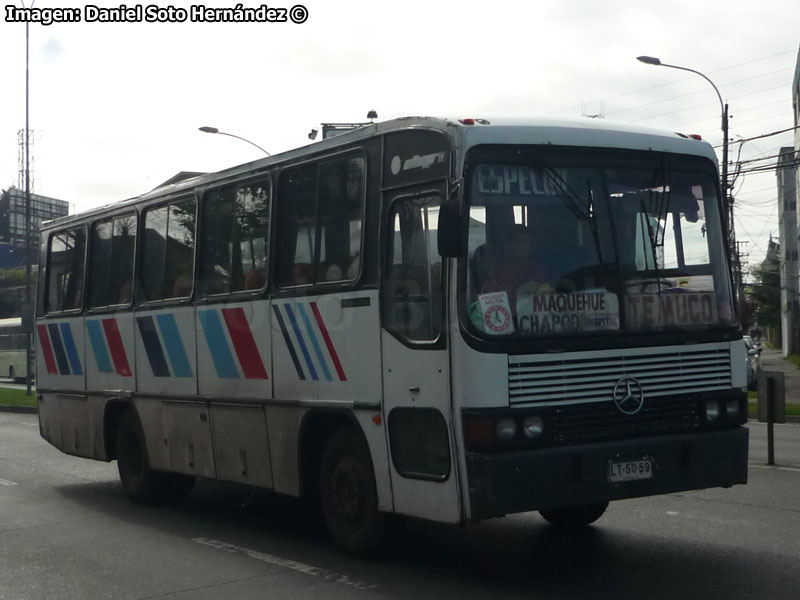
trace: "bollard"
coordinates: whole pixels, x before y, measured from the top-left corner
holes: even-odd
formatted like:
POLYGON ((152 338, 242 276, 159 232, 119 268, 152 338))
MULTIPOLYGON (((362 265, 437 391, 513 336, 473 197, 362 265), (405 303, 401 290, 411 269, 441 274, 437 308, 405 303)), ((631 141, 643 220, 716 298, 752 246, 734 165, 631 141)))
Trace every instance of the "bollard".
POLYGON ((762 371, 759 377, 758 386, 758 410, 759 422, 767 422, 768 465, 774 465, 774 423, 785 423, 785 384, 783 371, 762 371))

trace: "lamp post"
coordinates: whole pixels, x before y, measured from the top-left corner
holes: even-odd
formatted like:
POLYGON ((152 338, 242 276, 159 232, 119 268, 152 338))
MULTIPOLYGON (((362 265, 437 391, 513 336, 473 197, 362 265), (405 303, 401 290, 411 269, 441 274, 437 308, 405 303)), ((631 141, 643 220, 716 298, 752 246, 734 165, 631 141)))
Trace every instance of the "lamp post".
MULTIPOLYGON (((26 53, 25 62, 25 239, 26 255, 25 262, 26 266, 25 273, 25 300, 26 304, 24 310, 28 311, 32 305, 31 290, 31 220, 30 160, 29 100, 29 21, 25 22, 25 32, 26 53)), ((32 333, 31 318, 27 318, 28 323, 24 329, 26 340, 26 395, 30 396, 32 392, 32 333)), ((29 5, 32 9, 35 0, 29 5)))
POLYGON ((722 117, 721 127, 723 136, 721 175, 721 188, 724 208, 726 216, 726 222, 729 247, 729 251, 731 255, 731 260, 735 260, 734 253, 735 243, 734 222, 732 205, 728 196, 728 128, 729 120, 727 103, 724 103, 721 95, 715 84, 704 74, 696 70, 680 66, 663 63, 659 58, 647 56, 640 56, 636 59, 643 63, 656 66, 661 66, 690 72, 699 75, 711 85, 719 98, 722 117))
POLYGON ((263 152, 268 156, 271 156, 271 154, 261 147, 253 142, 240 136, 220 131, 216 127, 204 126, 199 128, 200 131, 207 133, 223 135, 235 138, 241 140, 250 144, 254 146, 263 152))

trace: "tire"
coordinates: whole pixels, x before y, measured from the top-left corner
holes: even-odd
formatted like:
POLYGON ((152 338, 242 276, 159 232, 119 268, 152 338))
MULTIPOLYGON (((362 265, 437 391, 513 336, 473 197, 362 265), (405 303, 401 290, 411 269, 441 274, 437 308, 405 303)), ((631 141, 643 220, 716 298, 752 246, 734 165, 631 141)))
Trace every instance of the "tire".
POLYGON ((166 499, 169 494, 171 486, 168 474, 153 471, 150 467, 145 439, 140 422, 135 410, 131 408, 124 412, 119 423, 116 440, 116 452, 119 474, 123 489, 128 498, 136 503, 145 504, 157 503, 166 499))
POLYGON ((326 526, 335 543, 349 553, 364 556, 375 554, 379 549, 384 537, 386 517, 379 511, 373 466, 365 440, 349 426, 336 431, 328 441, 322 457, 320 473, 320 504, 326 526))
POLYGON ((552 525, 558 527, 575 529, 585 527, 596 521, 603 515, 607 508, 609 503, 601 503, 571 507, 539 510, 540 514, 552 525))

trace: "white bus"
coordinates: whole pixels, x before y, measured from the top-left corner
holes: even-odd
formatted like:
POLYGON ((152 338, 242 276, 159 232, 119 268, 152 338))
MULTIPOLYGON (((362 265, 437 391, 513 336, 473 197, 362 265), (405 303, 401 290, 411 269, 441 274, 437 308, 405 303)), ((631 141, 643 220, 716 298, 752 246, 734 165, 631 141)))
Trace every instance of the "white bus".
POLYGON ((24 381, 27 375, 26 346, 27 335, 23 332, 22 321, 21 317, 0 318, 0 378, 7 378, 15 382, 24 381))
POLYGON ((555 525, 585 525, 599 518, 611 500, 746 483, 748 444, 744 347, 734 311, 716 159, 709 144, 686 136, 587 120, 578 121, 405 118, 379 123, 269 158, 158 188, 137 198, 49 223, 42 229, 36 331, 39 417, 42 437, 66 453, 99 460, 117 460, 123 489, 136 502, 156 502, 188 493, 196 476, 238 482, 317 501, 334 541, 351 552, 368 553, 380 543, 390 514, 458 524, 534 509, 555 525))

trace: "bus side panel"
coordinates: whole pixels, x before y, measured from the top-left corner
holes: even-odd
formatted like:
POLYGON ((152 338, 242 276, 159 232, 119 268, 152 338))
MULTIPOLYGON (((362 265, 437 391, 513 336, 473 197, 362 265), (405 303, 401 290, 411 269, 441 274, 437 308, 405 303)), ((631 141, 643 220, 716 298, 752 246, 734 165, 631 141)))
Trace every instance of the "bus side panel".
POLYGON ((211 419, 214 435, 214 455, 217 478, 237 482, 273 489, 272 467, 267 434, 267 424, 263 406, 245 406, 211 405, 211 419))
POLYGON ((266 409, 266 417, 273 470, 274 491, 296 497, 300 495, 300 487, 298 463, 299 428, 307 409, 300 408, 295 406, 269 405, 266 409))
MULTIPOLYGON (((304 407, 336 408, 339 402, 342 408, 350 408, 355 404, 369 418, 380 414, 382 405, 380 339, 377 290, 371 289, 308 297, 273 299, 271 312, 273 336, 274 384, 276 400, 302 403, 304 407)), ((296 439, 293 457, 288 456, 289 448, 280 446, 285 442, 281 436, 297 436, 297 430, 286 431, 272 422, 270 414, 283 414, 283 409, 268 408, 267 412, 276 490, 282 491, 283 482, 296 481, 296 439), (294 473, 282 473, 288 469, 294 473)), ((363 426, 372 456, 381 509, 390 511, 392 507, 384 424, 363 426)), ((286 426, 297 427, 301 421, 292 419, 286 426)))
POLYGON ((375 350, 380 347, 378 312, 378 294, 376 290, 359 291, 313 297, 274 299, 272 304, 274 371, 275 398, 279 400, 310 400, 354 402, 379 406, 381 401, 380 370, 380 353, 375 350))
POLYGON ((134 325, 136 366, 136 384, 138 393, 149 395, 178 396, 195 397, 197 393, 197 371, 195 346, 196 342, 194 308, 190 306, 171 307, 165 309, 136 312, 134 325))
POLYGON ((81 394, 55 393, 44 393, 40 395, 39 412, 40 430, 43 438, 63 452, 73 455, 105 461, 106 455, 103 447, 102 424, 103 399, 98 397, 89 398, 81 394))
POLYGON ((239 400, 263 400, 272 396, 271 354, 271 337, 268 300, 251 301, 198 307, 196 313, 198 384, 200 395, 234 401, 239 400))
POLYGON ((84 325, 81 316, 67 319, 38 320, 34 336, 36 341, 37 388, 46 390, 53 389, 84 392, 86 388, 84 337, 84 325))
POLYGON ((134 315, 130 311, 111 315, 86 316, 85 322, 87 388, 91 391, 120 390, 133 392, 135 387, 134 374, 134 315))

